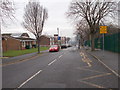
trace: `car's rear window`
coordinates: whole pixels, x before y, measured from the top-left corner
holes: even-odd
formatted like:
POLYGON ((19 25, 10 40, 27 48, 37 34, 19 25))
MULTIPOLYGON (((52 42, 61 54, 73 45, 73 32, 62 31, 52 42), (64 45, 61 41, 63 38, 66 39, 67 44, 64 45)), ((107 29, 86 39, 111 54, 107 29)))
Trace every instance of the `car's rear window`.
POLYGON ((53 45, 50 47, 57 47, 57 45, 53 45))

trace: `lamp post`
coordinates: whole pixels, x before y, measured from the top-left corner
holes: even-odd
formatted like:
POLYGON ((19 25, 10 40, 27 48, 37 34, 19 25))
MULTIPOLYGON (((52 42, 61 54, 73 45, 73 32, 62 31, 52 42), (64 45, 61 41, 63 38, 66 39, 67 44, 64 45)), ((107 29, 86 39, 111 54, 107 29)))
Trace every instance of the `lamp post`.
MULTIPOLYGON (((3 58, 2 49, 2 36, 1 32, 2 28, 1 29, 2 21, 0 16, 0 64, 2 64, 2 56, 3 58)), ((2 66, 0 66, 0 89, 2 89, 2 66)), ((0 11, 1 13, 1 8, 0 11)))
POLYGON ((0 58, 2 58, 2 39, 1 28, 1 20, 0 22, 0 58))
POLYGON ((57 41, 58 41, 58 45, 62 44, 60 43, 61 41, 59 39, 60 39, 59 32, 59 28, 57 28, 58 36, 58 40, 57 41))
POLYGON ((59 28, 57 28, 58 36, 59 38, 59 28))

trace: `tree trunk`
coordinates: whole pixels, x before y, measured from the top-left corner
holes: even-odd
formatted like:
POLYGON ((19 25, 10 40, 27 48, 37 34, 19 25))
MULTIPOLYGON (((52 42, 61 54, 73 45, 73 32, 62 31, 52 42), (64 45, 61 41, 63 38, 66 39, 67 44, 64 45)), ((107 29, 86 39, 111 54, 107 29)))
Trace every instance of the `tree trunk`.
POLYGON ((94 34, 91 34, 91 51, 94 51, 95 50, 94 45, 94 34))
POLYGON ((40 52, 40 39, 39 38, 37 39, 38 45, 38 55, 40 52))

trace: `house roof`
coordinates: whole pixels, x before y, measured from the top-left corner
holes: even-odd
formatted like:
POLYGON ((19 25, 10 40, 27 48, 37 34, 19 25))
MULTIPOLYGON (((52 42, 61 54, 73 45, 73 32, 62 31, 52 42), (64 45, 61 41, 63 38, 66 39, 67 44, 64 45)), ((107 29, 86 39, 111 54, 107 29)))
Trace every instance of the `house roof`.
POLYGON ((31 38, 29 34, 27 33, 6 33, 2 34, 2 36, 6 36, 16 38, 14 39, 25 40, 36 40, 32 38, 31 38))
POLYGON ((10 38, 14 40, 16 40, 21 41, 17 39, 9 36, 2 36, 2 40, 6 40, 10 38))
POLYGON ((21 37, 22 33, 12 33, 11 36, 14 37, 21 37))
POLYGON ((24 37, 25 38, 29 38, 30 37, 28 33, 12 33, 11 36, 17 38, 24 37))
POLYGON ((26 40, 34 40, 36 39, 29 38, 25 38, 21 37, 23 38, 17 38, 15 39, 26 40))
POLYGON ((4 33, 1 35, 6 36, 18 37, 25 36, 29 37, 31 36, 27 33, 4 33))

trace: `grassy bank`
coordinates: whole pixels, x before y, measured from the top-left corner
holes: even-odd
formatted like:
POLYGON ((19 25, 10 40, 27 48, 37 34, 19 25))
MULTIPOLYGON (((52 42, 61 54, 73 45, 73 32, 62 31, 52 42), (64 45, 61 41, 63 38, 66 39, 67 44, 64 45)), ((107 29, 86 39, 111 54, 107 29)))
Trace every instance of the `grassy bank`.
MULTIPOLYGON (((3 56, 6 57, 12 57, 26 54, 37 52, 38 49, 37 48, 33 48, 31 49, 19 50, 11 50, 3 53, 3 56)), ((48 47, 42 47, 41 46, 40 51, 48 50, 50 48, 48 47)))

